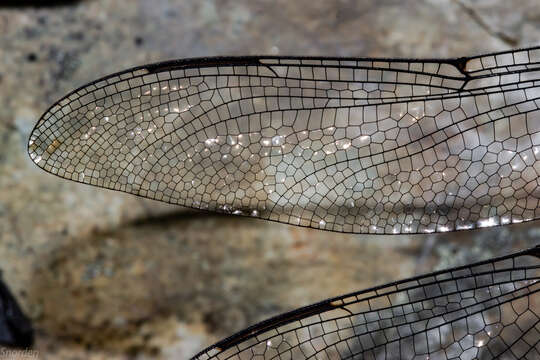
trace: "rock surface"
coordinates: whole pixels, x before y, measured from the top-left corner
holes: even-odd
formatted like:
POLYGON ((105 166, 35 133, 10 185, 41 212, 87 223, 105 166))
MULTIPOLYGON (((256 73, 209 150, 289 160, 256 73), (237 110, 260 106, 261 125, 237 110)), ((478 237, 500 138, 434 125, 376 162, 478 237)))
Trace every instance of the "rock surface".
POLYGON ((0 248, 0 270, 38 330, 36 349, 42 358, 69 359, 186 358, 215 341, 259 320, 318 300, 435 269, 467 263, 533 245, 540 232, 536 223, 455 234, 386 237, 336 234, 259 221, 210 215, 65 181, 40 171, 27 157, 25 148, 29 133, 41 113, 56 100, 74 88, 99 77, 132 66, 165 59, 211 55, 268 54, 409 57, 452 57, 531 45, 540 38, 540 4, 536 1, 471 0, 406 2, 394 0, 348 1, 303 0, 299 1, 144 1, 85 0, 61 2, 60 6, 0 6, 0 248))

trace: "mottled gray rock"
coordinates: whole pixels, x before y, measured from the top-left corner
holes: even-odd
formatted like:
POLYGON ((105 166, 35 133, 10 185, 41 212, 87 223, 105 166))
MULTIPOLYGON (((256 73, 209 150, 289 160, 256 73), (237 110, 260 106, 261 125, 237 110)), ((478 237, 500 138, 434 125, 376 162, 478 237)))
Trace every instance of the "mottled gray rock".
POLYGON ((0 8, 0 268, 24 309, 33 317, 37 330, 37 348, 45 358, 71 358, 75 357, 124 358, 136 354, 141 358, 184 358, 214 341, 261 319, 314 301, 422 272, 477 260, 533 244, 539 233, 535 223, 456 235, 396 237, 342 235, 253 220, 213 216, 65 181, 40 171, 26 156, 26 140, 39 115, 59 97, 88 81, 131 66, 172 58, 212 55, 267 54, 414 57, 459 56, 533 44, 540 38, 540 6, 536 0, 512 2, 498 0, 462 1, 312 1, 144 1, 85 0, 70 6, 38 8, 0 8))

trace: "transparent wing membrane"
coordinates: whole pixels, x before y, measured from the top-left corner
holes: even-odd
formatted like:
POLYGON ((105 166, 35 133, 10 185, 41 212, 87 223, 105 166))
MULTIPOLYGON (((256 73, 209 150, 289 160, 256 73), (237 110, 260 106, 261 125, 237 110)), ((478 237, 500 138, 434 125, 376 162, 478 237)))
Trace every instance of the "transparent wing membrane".
POLYGON ((341 232, 366 233, 418 233, 451 231, 526 221, 539 218, 540 128, 539 96, 540 49, 536 48, 475 57, 446 60, 421 60, 263 57, 212 58, 173 61, 139 67, 100 79, 67 95, 42 116, 32 133, 28 150, 33 161, 45 170, 68 179, 193 208, 228 213, 341 232))
POLYGON ((430 274, 331 299, 275 317, 251 327, 220 342, 196 355, 194 359, 205 360, 212 359, 229 360, 252 359, 378 359, 429 360, 458 359, 540 359, 540 258, 540 247, 520 253, 462 267, 430 274))

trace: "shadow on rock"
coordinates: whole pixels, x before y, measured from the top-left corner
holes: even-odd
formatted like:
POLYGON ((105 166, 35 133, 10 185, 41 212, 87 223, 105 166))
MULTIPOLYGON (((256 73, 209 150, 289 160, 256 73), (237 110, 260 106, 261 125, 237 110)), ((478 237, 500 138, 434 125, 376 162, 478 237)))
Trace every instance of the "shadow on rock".
MULTIPOLYGON (((265 259, 264 253, 271 242, 261 240, 260 233, 279 238, 275 231, 264 231, 265 224, 238 218, 222 217, 204 217, 180 214, 167 216, 161 219, 134 221, 115 231, 94 233, 86 237, 70 239, 44 259, 35 273, 29 295, 38 305, 40 312, 36 321, 38 329, 50 335, 90 346, 116 349, 120 351, 156 351, 152 347, 153 327, 159 327, 159 319, 168 319, 172 315, 184 323, 202 323, 208 332, 223 335, 238 330, 259 319, 256 315, 280 312, 280 308, 264 298, 275 298, 269 291, 268 283, 279 282, 291 285, 285 273, 277 271, 275 258, 265 259)), ((280 251, 285 252, 287 245, 283 244, 280 251)))
POLYGON ((34 341, 34 335, 32 325, 30 321, 22 311, 16 300, 5 283, 0 278, 0 345, 5 346, 19 348, 28 348, 32 346, 34 341))
POLYGON ((5 0, 0 3, 0 8, 23 8, 27 7, 40 8, 45 8, 67 6, 73 6, 83 1, 89 1, 87 0, 48 0, 44 1, 40 0, 5 0))

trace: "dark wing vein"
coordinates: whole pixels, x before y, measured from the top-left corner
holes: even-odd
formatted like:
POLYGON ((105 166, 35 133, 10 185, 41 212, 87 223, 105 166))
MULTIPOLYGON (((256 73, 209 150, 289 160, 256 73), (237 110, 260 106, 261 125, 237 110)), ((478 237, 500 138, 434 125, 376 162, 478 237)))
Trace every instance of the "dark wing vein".
POLYGON ((538 219, 540 139, 539 85, 540 49, 535 48, 474 57, 446 60, 250 57, 189 59, 149 65, 114 74, 77 89, 53 105, 40 119, 29 140, 29 153, 34 162, 47 171, 68 179, 189 207, 222 212, 342 232, 367 233, 419 233, 452 231, 538 219))

